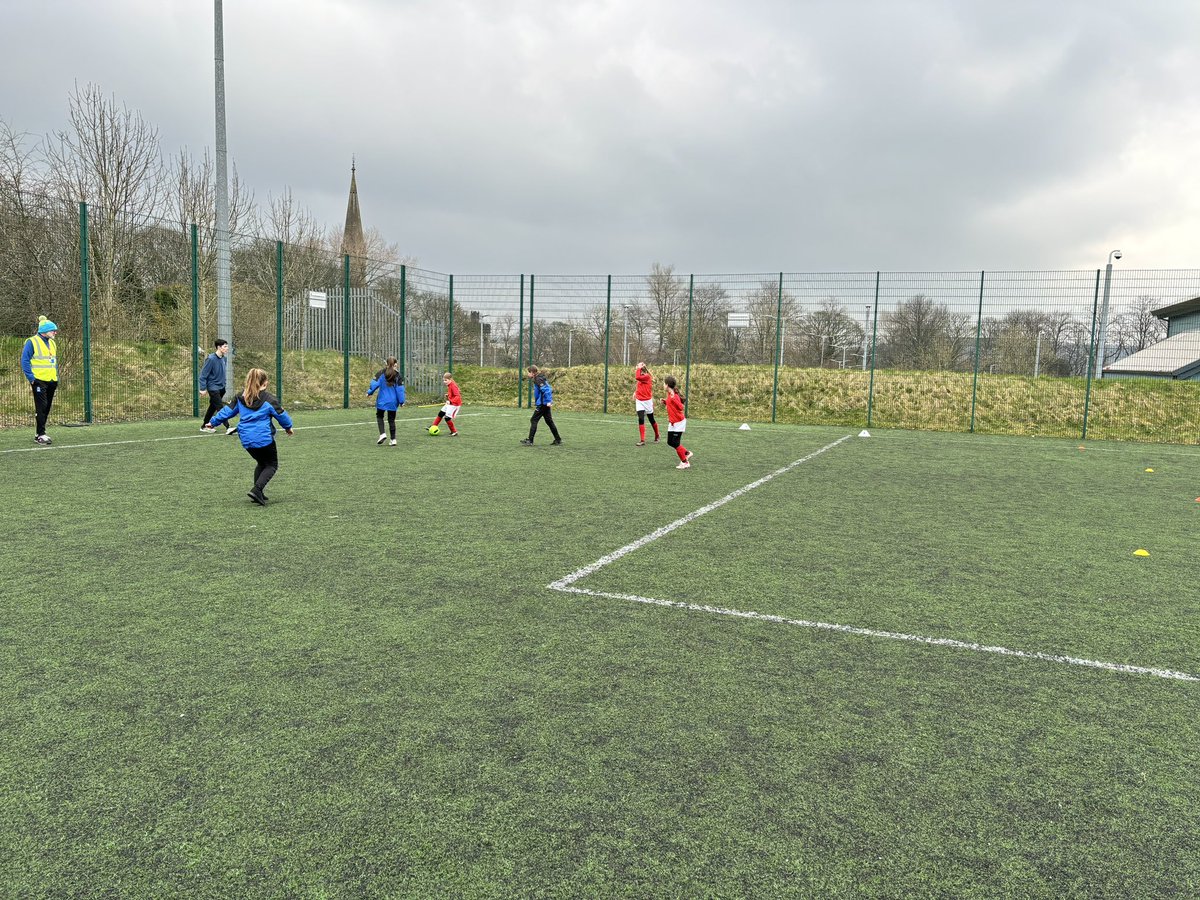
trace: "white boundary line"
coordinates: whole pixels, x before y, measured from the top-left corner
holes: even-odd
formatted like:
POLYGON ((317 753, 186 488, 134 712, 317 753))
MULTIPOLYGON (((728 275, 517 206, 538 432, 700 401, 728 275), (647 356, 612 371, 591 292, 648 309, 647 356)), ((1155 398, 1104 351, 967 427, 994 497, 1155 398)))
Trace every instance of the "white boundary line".
POLYGON ((658 529, 651 533, 552 583, 549 587, 556 590, 562 590, 577 581, 592 574, 601 568, 689 523, 699 517, 714 510, 781 475, 785 474, 797 466, 824 453, 849 439, 852 435, 845 436, 784 467, 734 491, 726 496, 658 529))
POLYGON ((1079 666, 1127 674, 1144 675, 1173 680, 1200 682, 1200 676, 1172 670, 1108 662, 1034 651, 1026 651, 947 638, 938 638, 848 625, 787 618, 782 616, 626 594, 595 591, 572 586, 576 582, 638 549, 651 543, 705 514, 714 510, 848 440, 852 435, 847 435, 810 454, 634 541, 548 585, 550 589, 561 592, 625 601, 855 635, 888 639, 1012 657, 1079 666))
MULTIPOLYGON (((0 454, 22 453, 110 446, 140 444, 187 440, 201 440, 211 437, 211 434, 194 433, 165 437, 75 444, 53 444, 49 447, 37 446, 0 450, 0 454)), ((373 419, 359 422, 354 422, 307 426, 295 426, 294 431, 302 431, 349 427, 358 427, 375 424, 373 419)), ((400 418, 396 421, 426 421, 427 416, 400 418)), ((460 414, 460 418, 487 415, 478 413, 460 414)))

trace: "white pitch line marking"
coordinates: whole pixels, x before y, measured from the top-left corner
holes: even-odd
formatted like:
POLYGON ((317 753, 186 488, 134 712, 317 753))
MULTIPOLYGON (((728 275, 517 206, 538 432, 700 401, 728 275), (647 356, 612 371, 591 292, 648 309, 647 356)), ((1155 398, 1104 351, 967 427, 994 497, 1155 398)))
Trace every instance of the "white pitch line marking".
POLYGON ((595 591, 571 586, 576 582, 630 553, 657 540, 682 526, 841 444, 852 436, 846 436, 655 531, 548 585, 550 589, 561 592, 632 602, 862 636, 873 637, 1092 668, 1127 674, 1144 675, 1173 680, 1200 682, 1200 676, 1172 670, 1107 662, 1064 655, 1014 649, 947 638, 940 638, 879 630, 856 626, 788 618, 776 615, 625 594, 595 591))
POLYGON ((1145 675, 1174 680, 1200 682, 1200 676, 1172 670, 1107 662, 1041 652, 1025 651, 946 638, 940 638, 871 629, 863 627, 788 618, 782 616, 624 594, 602 592, 573 587, 557 587, 550 585, 557 590, 565 592, 748 619, 792 626, 917 643, 949 648, 1087 667, 1128 674, 1145 675))
MULTIPOLYGON (((37 446, 2 450, 0 454, 34 452, 136 444, 186 440, 201 440, 213 436, 208 434, 187 434, 166 437, 86 443, 70 445, 62 444, 53 444, 48 447, 37 446)), ((302 431, 349 427, 358 427, 377 424, 372 420, 368 421, 307 426, 296 426, 293 430, 302 431)), ((411 422, 427 420, 426 416, 406 417, 397 421, 411 422)), ((473 414, 460 414, 459 418, 487 415, 477 413, 473 414)))
POLYGON ((724 497, 680 518, 576 571, 552 583, 549 587, 560 591, 577 581, 594 573, 601 568, 689 523, 699 517, 715 510, 729 502, 762 485, 850 439, 853 435, 847 435, 759 479, 732 492, 724 497))

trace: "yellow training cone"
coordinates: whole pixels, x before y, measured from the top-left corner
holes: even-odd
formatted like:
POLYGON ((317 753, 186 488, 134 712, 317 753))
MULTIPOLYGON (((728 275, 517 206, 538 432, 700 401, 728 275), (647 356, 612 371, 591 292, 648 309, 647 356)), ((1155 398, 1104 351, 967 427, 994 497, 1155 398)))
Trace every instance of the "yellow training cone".
POLYGON ((1139 549, 1135 551, 1133 555, 1140 557, 1149 557, 1150 553, 1144 549, 1139 549))
POLYGON ((1146 468, 1144 471, 1147 473, 1153 473, 1155 469, 1151 468, 1146 468))

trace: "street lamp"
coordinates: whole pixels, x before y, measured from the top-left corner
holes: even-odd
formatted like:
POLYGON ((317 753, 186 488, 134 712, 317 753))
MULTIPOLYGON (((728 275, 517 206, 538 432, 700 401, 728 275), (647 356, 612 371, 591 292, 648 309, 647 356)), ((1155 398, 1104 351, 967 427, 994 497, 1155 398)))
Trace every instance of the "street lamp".
POLYGON ((567 367, 571 368, 572 350, 573 331, 575 330, 572 326, 568 331, 568 352, 567 367))
POLYGON ((479 315, 480 327, 480 367, 484 367, 484 319, 489 318, 489 315, 479 315))
POLYGON ((1109 255, 1106 270, 1103 300, 1100 315, 1099 329, 1094 370, 1096 378, 1102 378, 1104 354, 1109 306, 1111 278, 1114 259, 1118 260, 1122 258, 1122 252, 1118 250, 1112 250, 1109 255))

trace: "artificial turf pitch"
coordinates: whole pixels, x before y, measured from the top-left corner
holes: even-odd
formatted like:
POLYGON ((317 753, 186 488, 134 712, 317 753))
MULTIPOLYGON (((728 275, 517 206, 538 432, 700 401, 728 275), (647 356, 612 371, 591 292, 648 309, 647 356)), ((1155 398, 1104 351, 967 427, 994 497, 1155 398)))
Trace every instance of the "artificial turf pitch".
POLYGON ((750 896, 1154 897, 1200 893, 1200 682, 787 623, 824 623, 1200 676, 1200 598, 1193 536, 1200 511, 1197 449, 901 432, 858 438, 855 429, 689 423, 694 468, 679 472, 665 442, 638 448, 633 416, 560 415, 564 446, 521 447, 526 411, 464 408, 460 438, 424 434, 433 412, 402 410, 398 447, 380 446, 370 410, 298 413, 296 437, 280 437, 281 469, 264 510, 246 499, 253 463, 232 437, 199 435, 193 420, 54 430, 55 447, 32 450, 29 429, 0 431, 6 534, 0 556, 0 893, 17 897, 750 896), (548 585, 824 447, 829 449, 578 579, 578 595, 548 585))

